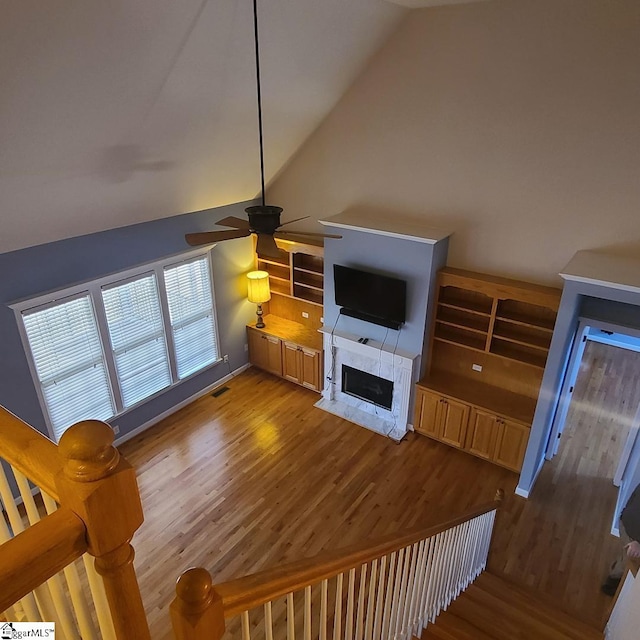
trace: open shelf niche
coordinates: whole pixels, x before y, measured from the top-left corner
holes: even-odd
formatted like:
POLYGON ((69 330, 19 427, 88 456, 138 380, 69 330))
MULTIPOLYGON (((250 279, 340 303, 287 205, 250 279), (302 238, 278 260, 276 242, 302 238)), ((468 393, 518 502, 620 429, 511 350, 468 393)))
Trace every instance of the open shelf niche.
POLYGON ((323 249, 322 242, 309 241, 305 242, 277 239, 277 244, 281 251, 281 255, 277 258, 257 255, 256 265, 258 269, 267 271, 269 275, 270 286, 272 293, 291 297, 321 306, 323 302, 324 278, 323 249))

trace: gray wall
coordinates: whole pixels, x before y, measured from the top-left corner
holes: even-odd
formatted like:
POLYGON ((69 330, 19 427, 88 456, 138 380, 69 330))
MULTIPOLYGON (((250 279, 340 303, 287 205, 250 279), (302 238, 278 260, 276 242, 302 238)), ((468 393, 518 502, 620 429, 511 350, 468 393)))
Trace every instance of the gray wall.
MULTIPOLYGON (((171 217, 0 254, 0 397, 0 404, 43 432, 47 431, 21 341, 14 313, 7 305, 12 302, 101 277, 192 250, 184 240, 184 233, 214 229, 214 221, 229 215, 243 216, 247 202, 214 209, 171 217)), ((120 426, 120 437, 157 417, 182 401, 192 396, 248 361, 245 349, 245 324, 253 319, 254 307, 247 302, 244 274, 252 268, 253 253, 251 239, 240 239, 217 244, 211 252, 221 354, 229 354, 230 364, 220 363, 211 367, 113 420, 120 426)))
POLYGON ((525 457, 518 487, 519 492, 526 494, 531 490, 538 472, 544 461, 544 457, 566 368, 568 351, 570 350, 580 317, 603 320, 632 328, 640 328, 640 293, 621 290, 606 286, 566 280, 561 300, 555 327, 532 426, 529 443, 525 457))
MULTIPOLYGON (((329 239, 325 240, 324 326, 336 329, 381 342, 386 338, 386 345, 395 346, 397 341, 398 349, 414 354, 424 355, 428 342, 429 319, 434 300, 435 280, 437 272, 446 263, 448 238, 434 245, 403 239, 341 228, 329 227, 328 232, 343 235, 341 240, 329 239), (339 316, 339 307, 335 304, 333 270, 334 263, 406 280, 407 284, 407 299, 406 322, 399 332, 347 316, 339 316)), ((422 372, 422 364, 413 376, 416 380, 422 372)))

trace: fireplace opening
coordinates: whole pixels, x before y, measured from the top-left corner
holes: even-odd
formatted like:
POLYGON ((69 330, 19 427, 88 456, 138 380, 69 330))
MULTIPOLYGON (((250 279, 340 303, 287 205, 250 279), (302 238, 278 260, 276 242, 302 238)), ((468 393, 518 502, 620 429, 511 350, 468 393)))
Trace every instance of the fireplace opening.
POLYGON ((392 410, 393 381, 388 380, 351 367, 343 364, 342 367, 342 392, 368 402, 389 410, 392 410))

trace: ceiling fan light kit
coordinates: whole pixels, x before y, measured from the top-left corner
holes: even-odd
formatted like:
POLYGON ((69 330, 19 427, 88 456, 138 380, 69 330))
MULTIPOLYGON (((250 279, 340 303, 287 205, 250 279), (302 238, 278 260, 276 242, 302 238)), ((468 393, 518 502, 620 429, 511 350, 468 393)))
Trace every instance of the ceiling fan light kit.
MULTIPOLYGON (((279 231, 280 227, 290 223, 280 223, 281 206, 266 205, 265 194, 265 179, 262 111, 259 44, 258 29, 257 0, 253 0, 253 12, 258 120, 260 161, 261 193, 261 204, 249 206, 245 209, 249 221, 234 217, 227 217, 215 223, 218 225, 232 227, 236 231, 215 231, 186 234, 185 238, 188 244, 195 246, 214 243, 226 240, 245 237, 255 234, 257 238, 256 247, 257 253, 266 257, 278 258, 282 253, 276 243, 275 238, 280 236, 293 235, 299 236, 341 238, 341 236, 332 234, 286 231, 279 231)), ((289 222, 295 222, 305 218, 299 218, 289 222)))

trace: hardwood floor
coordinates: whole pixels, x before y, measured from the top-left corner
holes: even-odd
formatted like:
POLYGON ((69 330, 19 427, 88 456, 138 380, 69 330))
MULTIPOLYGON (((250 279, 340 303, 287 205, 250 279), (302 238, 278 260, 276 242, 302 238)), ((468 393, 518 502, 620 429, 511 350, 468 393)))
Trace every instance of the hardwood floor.
POLYGON ((490 569, 516 582, 538 590, 566 611, 577 614, 582 619, 602 626, 611 600, 599 592, 600 585, 619 549, 619 542, 610 532, 617 495, 612 479, 633 416, 640 401, 640 354, 588 341, 558 454, 544 466, 528 501, 512 500, 501 516, 494 547, 501 550, 490 558, 490 569))
MULTIPOLYGON (((137 571, 154 638, 171 638, 167 607, 173 596, 175 579, 186 567, 204 565, 219 582, 267 567, 422 523, 437 522, 475 504, 491 500, 498 486, 507 493, 503 512, 499 515, 491 562, 492 570, 549 595, 562 608, 592 622, 601 619, 609 600, 599 594, 599 584, 617 544, 608 533, 615 492, 610 482, 598 476, 600 464, 592 463, 596 471, 585 471, 584 453, 576 453, 575 441, 546 466, 529 501, 513 495, 518 475, 414 433, 398 444, 313 407, 317 394, 252 368, 228 383, 229 390, 217 397, 206 396, 120 447, 122 452, 137 470, 146 520, 134 539, 137 571)), ((607 449, 609 440, 601 437, 598 446, 607 449)), ((565 442, 570 441, 570 427, 565 430, 565 442)))

